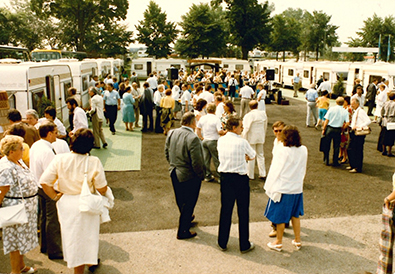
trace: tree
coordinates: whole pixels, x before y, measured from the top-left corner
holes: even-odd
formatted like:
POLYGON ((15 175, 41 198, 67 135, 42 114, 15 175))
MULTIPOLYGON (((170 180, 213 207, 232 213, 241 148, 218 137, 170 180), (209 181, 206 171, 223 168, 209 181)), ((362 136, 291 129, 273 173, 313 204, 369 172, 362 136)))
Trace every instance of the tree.
POLYGON ((333 25, 329 23, 331 18, 332 17, 321 11, 314 11, 311 20, 308 24, 306 43, 307 49, 316 53, 316 59, 318 62, 319 53, 322 53, 326 45, 327 46, 332 46, 337 42, 338 38, 336 32, 338 26, 333 25))
POLYGON ((267 1, 263 4, 259 4, 257 0, 213 0, 212 3, 217 4, 224 2, 227 4, 227 16, 230 33, 230 38, 233 44, 240 46, 242 50, 242 59, 248 59, 248 52, 257 46, 263 47, 269 43, 271 29, 270 18, 270 14, 272 10, 267 1))
MULTIPOLYGON (((380 56, 382 60, 387 60, 388 46, 388 39, 394 43, 395 33, 395 18, 392 16, 381 18, 374 14, 372 18, 364 19, 364 26, 357 32, 358 38, 350 38, 350 41, 346 43, 353 48, 358 46, 363 47, 378 47, 380 36, 381 35, 380 56), (391 36, 391 38, 388 37, 391 36)), ((390 60, 395 60, 395 55, 390 56, 390 60)), ((392 53, 394 47, 390 45, 390 53, 392 53)))
POLYGON ((48 19, 52 16, 61 21, 62 26, 65 30, 65 34, 73 34, 72 41, 64 41, 71 36, 66 35, 62 35, 62 39, 66 44, 70 44, 80 51, 84 50, 86 46, 86 37, 89 32, 93 30, 101 24, 109 23, 110 21, 115 22, 126 19, 127 10, 129 5, 127 0, 58 0, 31 0, 31 6, 33 11, 42 18, 48 19))
POLYGON ((171 52, 170 44, 174 41, 177 36, 178 31, 176 28, 176 24, 172 22, 166 22, 167 16, 165 12, 162 12, 161 8, 153 1, 150 1, 147 9, 144 13, 144 20, 138 22, 140 24, 135 26, 137 31, 137 40, 141 43, 147 45, 147 51, 148 55, 152 56, 156 56, 158 58, 167 57, 171 52))
POLYGON ((187 14, 182 16, 182 22, 178 24, 183 28, 182 35, 175 45, 175 49, 180 55, 195 58, 199 56, 207 57, 215 55, 219 57, 223 56, 226 50, 226 38, 228 35, 226 31, 226 22, 225 15, 221 8, 217 7, 212 8, 209 4, 204 4, 200 3, 199 5, 193 4, 187 14))
POLYGON ((132 35, 132 31, 127 31, 127 27, 128 26, 112 22, 108 22, 108 23, 100 25, 96 30, 87 35, 87 44, 86 49, 92 56, 97 57, 115 57, 118 55, 125 55, 128 51, 127 47, 133 40, 131 39, 132 35))
POLYGON ((291 51, 294 53, 298 54, 298 49, 301 44, 300 38, 300 34, 301 30, 300 27, 300 23, 293 18, 283 14, 279 14, 274 16, 272 22, 273 29, 271 33, 271 36, 269 48, 273 51, 277 52, 277 61, 278 59, 278 52, 283 52, 283 61, 285 61, 285 51, 291 51))

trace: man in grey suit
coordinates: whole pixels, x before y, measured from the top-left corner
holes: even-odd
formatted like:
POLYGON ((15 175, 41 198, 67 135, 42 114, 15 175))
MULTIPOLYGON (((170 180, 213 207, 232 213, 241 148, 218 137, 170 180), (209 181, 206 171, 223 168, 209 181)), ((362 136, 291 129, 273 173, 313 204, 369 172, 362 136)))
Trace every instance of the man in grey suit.
POLYGON ((170 132, 167 138, 165 146, 165 156, 170 165, 169 171, 175 194, 176 202, 180 212, 179 225, 177 235, 177 239, 187 239, 197 236, 196 232, 189 231, 191 223, 194 217, 193 213, 198 197, 202 180, 205 175, 202 145, 200 140, 194 132, 196 125, 196 119, 194 113, 188 112, 183 115, 181 122, 182 127, 174 130, 170 132))

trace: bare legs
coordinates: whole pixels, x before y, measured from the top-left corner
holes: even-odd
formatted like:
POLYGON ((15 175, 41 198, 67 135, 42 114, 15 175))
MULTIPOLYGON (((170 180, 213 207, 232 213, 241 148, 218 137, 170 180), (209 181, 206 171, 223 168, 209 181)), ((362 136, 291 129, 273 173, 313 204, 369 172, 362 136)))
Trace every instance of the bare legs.
POLYGON ((126 122, 125 123, 125 127, 127 131, 133 131, 133 122, 130 123, 126 122))
MULTIPOLYGON (((300 243, 301 242, 300 231, 301 233, 300 218, 293 217, 291 218, 292 224, 292 225, 295 237, 294 241, 298 243, 300 243)), ((285 227, 285 223, 281 223, 283 224, 278 224, 276 225, 277 229, 277 232, 276 241, 273 242, 274 245, 281 245, 285 227)))
POLYGON ((22 254, 21 256, 19 251, 12 251, 14 252, 10 252, 10 257, 11 269, 12 273, 21 273, 21 270, 24 269, 25 265, 24 262, 24 258, 22 254))

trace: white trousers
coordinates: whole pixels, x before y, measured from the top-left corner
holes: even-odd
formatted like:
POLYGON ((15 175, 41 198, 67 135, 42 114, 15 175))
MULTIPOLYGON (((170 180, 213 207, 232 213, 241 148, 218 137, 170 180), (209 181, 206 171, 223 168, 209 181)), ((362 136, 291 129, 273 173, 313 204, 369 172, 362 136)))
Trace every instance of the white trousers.
POLYGON ((248 175, 250 179, 254 179, 255 163, 256 161, 258 165, 259 175, 259 177, 266 177, 265 165, 264 150, 264 144, 251 144, 251 147, 255 150, 256 154, 256 158, 253 160, 252 161, 248 161, 248 175))

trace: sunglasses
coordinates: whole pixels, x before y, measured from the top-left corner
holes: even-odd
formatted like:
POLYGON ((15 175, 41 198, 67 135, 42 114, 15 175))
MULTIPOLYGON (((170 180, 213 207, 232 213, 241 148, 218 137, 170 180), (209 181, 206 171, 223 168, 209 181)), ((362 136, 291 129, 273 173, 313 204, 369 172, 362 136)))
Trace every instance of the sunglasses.
POLYGON ((274 130, 275 133, 282 132, 282 130, 274 130))

